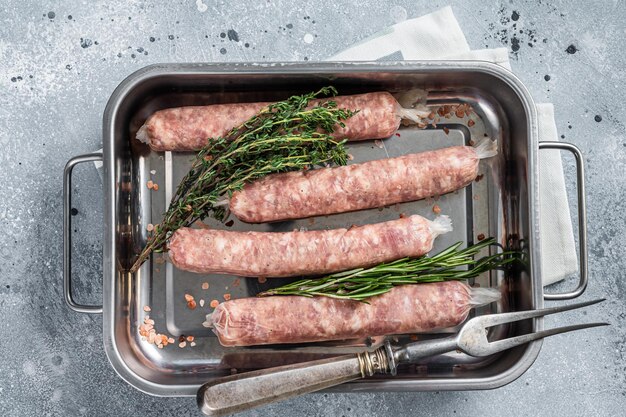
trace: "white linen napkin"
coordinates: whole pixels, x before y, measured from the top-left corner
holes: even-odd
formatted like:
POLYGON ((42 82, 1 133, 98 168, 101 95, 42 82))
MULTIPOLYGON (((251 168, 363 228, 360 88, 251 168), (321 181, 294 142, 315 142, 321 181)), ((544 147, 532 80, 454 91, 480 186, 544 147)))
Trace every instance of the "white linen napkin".
MULTIPOLYGON (((507 48, 471 50, 450 6, 448 6, 430 14, 401 22, 383 30, 352 46, 330 57, 327 61, 419 60, 440 60, 445 59, 480 60, 493 62, 511 70, 507 48)), ((540 190, 540 233, 542 257, 541 267, 544 286, 563 280, 578 271, 578 263, 560 153, 556 151, 543 151, 539 154, 540 190)), ((558 137, 555 123, 553 105, 549 104, 537 104, 539 141, 557 141, 558 137)))

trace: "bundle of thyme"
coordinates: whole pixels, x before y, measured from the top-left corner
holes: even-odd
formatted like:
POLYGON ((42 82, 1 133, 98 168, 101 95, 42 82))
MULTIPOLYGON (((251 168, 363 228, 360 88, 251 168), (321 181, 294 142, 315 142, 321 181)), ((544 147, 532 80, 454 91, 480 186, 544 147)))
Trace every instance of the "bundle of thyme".
POLYGON ((293 97, 269 106, 243 124, 233 129, 224 137, 209 139, 208 143, 197 155, 189 172, 181 182, 161 223, 156 226, 145 247, 131 268, 134 273, 153 252, 160 252, 166 250, 166 242, 173 232, 182 227, 186 227, 210 215, 223 221, 227 211, 218 202, 226 196, 230 197, 234 191, 241 189, 246 183, 272 173, 305 169, 316 165, 329 164, 345 165, 347 154, 343 141, 337 141, 330 135, 337 125, 344 127, 343 121, 355 114, 351 110, 337 108, 335 101, 326 101, 308 109, 309 101, 319 96, 336 95, 337 91, 332 87, 325 87, 317 92, 293 97))
POLYGON ((461 242, 454 244, 438 254, 431 257, 425 256, 418 258, 405 258, 368 268, 359 268, 337 273, 316 279, 305 279, 259 293, 258 297, 281 295, 291 295, 311 297, 316 296, 322 296, 341 299, 364 301, 371 297, 386 293, 396 286, 403 285, 446 281, 453 280, 463 280, 476 277, 484 272, 495 269, 504 269, 510 264, 522 259, 519 251, 504 251, 475 260, 474 256, 487 246, 498 246, 494 238, 490 238, 463 249, 459 249, 461 242))

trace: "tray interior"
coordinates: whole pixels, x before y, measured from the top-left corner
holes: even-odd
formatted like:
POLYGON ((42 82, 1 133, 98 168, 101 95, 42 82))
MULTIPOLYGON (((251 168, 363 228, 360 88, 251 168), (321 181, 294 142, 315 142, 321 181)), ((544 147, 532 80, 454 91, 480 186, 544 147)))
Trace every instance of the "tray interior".
MULTIPOLYGON (((151 393, 192 394, 198 385, 218 376, 363 350, 380 344, 384 337, 373 335, 368 339, 314 344, 237 348, 223 348, 211 331, 201 326, 206 314, 213 310, 209 305, 212 300, 222 301, 226 292, 235 298, 252 296, 265 289, 288 282, 284 279, 268 279, 264 284, 255 279, 218 275, 201 275, 179 270, 169 263, 165 255, 156 254, 134 275, 123 272, 147 239, 146 225, 159 223, 176 186, 185 174, 193 158, 192 154, 154 152, 134 139, 136 131, 150 114, 162 108, 188 105, 282 99, 292 94, 308 92, 323 85, 334 85, 343 94, 382 90, 394 92, 416 87, 429 89, 429 105, 470 103, 476 113, 468 118, 443 118, 437 126, 421 129, 414 126, 401 126, 397 133, 382 141, 368 141, 348 144, 353 163, 469 143, 487 136, 498 141, 499 156, 481 162, 479 180, 462 190, 436 198, 382 208, 295 221, 256 225, 244 224, 231 215, 228 226, 209 218, 204 223, 210 227, 234 230, 285 231, 302 228, 312 230, 378 222, 397 218, 401 214, 419 214, 432 219, 434 204, 453 219, 454 231, 436 239, 434 253, 458 241, 469 244, 477 241, 479 235, 496 237, 500 243, 523 247, 529 239, 527 167, 529 134, 522 105, 509 90, 484 74, 465 71, 455 75, 434 71, 389 71, 373 73, 280 73, 276 74, 201 72, 164 75, 147 79, 119 103, 110 138, 115 144, 116 169, 112 177, 116 183, 116 272, 113 287, 115 316, 112 340, 125 364, 141 383, 149 383, 141 388, 151 393), (147 314, 154 320, 157 331, 174 337, 194 335, 196 346, 179 348, 177 342, 162 349, 141 340, 137 329, 147 314), (187 307, 184 294, 192 294, 198 303, 202 299, 205 304, 192 310, 187 307), (158 191, 149 190, 146 186, 148 179, 160 185, 158 191), (209 283, 209 290, 201 289, 204 282, 209 283), (151 312, 144 312, 144 306, 150 306, 151 312), (475 123, 468 127, 469 118, 475 123)), ((493 357, 479 359, 455 352, 400 369, 395 381, 422 381, 487 378, 511 368, 524 356, 524 347, 493 357)), ((528 308, 534 306, 533 282, 528 271, 519 269, 506 276, 502 272, 484 274, 472 281, 471 285, 497 287, 502 290, 502 301, 476 310, 472 315, 528 308)), ((519 326, 493 329, 495 338, 531 329, 531 322, 519 326)), ((439 336, 455 330, 447 330, 425 335, 403 335, 392 337, 398 343, 439 336)), ((350 384, 361 390, 368 384, 383 382, 392 377, 381 377, 350 384)))

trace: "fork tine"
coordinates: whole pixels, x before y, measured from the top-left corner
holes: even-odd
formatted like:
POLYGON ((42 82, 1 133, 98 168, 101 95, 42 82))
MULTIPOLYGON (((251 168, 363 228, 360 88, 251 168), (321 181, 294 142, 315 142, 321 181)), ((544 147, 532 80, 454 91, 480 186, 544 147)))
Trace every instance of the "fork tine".
POLYGON ((491 353, 495 353, 515 347, 529 342, 550 336, 582 329, 590 328, 609 325, 609 323, 587 323, 583 324, 573 325, 550 329, 509 338, 489 343, 488 345, 488 349, 491 353))
POLYGON ((478 318, 484 327, 490 327, 501 324, 548 315, 575 309, 581 308, 604 301, 606 300, 603 298, 569 305, 547 308, 536 310, 531 310, 516 312, 492 314, 492 315, 479 316, 478 318))

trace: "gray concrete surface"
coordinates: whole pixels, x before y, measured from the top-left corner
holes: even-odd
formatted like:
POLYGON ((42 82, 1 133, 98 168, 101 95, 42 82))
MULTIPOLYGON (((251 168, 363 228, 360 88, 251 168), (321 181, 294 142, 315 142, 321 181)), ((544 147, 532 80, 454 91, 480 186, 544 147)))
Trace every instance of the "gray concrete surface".
MULTIPOLYGON (((140 393, 119 379, 108 363, 102 347, 102 317, 71 313, 63 302, 61 288, 61 173, 65 161, 75 155, 100 148, 101 116, 108 97, 121 80, 137 69, 156 62, 225 61, 319 60, 401 19, 415 17, 447 5, 448 1, 335 1, 311 0, 298 6, 290 1, 139 1, 38 1, 4 0, 0 6, 0 225, 3 231, 0 252, 0 416, 197 415, 195 403, 191 398, 155 398, 140 393)), ((249 416, 422 416, 527 416, 614 416, 626 414, 626 306, 626 214, 626 143, 622 97, 625 86, 624 45, 626 10, 625 2, 546 1, 449 1, 473 49, 508 45, 514 70, 526 84, 536 100, 554 102, 559 133, 585 151, 587 166, 591 281, 585 298, 607 297, 605 304, 584 312, 547 319, 548 326, 595 320, 609 320, 611 327, 547 340, 535 365, 517 381, 501 389, 485 392, 322 394, 308 396, 245 414, 249 416)), ((98 176, 89 166, 77 169, 75 273, 79 277, 78 296, 82 301, 98 302, 101 292, 101 196, 98 176)), ((573 181, 571 166, 567 169, 569 182, 573 181)))

